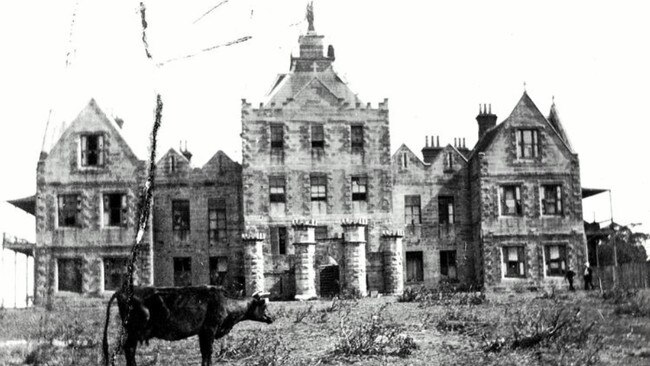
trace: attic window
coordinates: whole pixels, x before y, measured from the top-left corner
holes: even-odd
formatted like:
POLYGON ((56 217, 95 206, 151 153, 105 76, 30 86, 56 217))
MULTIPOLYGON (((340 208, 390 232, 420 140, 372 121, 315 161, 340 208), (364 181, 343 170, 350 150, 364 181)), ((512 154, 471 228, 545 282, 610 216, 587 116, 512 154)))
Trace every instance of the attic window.
POLYGON ((168 159, 168 171, 171 172, 175 172, 177 169, 177 163, 176 156, 172 155, 170 155, 168 159))
POLYGON ((516 131, 517 155, 518 158, 534 158, 539 156, 540 149, 539 146, 538 131, 531 129, 521 129, 516 131))
POLYGON ((453 170, 453 156, 452 152, 447 152, 445 155, 444 166, 444 170, 447 171, 453 170))
POLYGON ((103 135, 99 134, 85 134, 80 136, 81 148, 81 167, 99 167, 104 165, 104 142, 103 135))
POLYGON ((408 157, 407 153, 402 153, 401 156, 401 165, 403 168, 407 168, 408 166, 408 157))

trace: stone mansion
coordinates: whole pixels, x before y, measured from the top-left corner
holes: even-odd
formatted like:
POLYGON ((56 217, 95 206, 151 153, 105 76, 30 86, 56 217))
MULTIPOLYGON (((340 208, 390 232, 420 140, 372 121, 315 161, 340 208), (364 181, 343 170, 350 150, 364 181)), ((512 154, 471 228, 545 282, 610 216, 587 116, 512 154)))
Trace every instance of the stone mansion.
MULTIPOLYGON (((482 106, 476 118, 479 140, 471 150, 462 139, 441 147, 438 137, 427 137, 421 158, 403 144, 391 155, 388 100, 373 105, 362 103, 334 71, 334 48, 324 49, 322 37, 311 26, 299 39, 299 55, 290 59, 290 72, 278 76, 266 102, 255 106, 243 99, 241 107, 242 163, 238 163, 219 150, 203 167, 192 167, 190 151, 170 149, 158 160, 152 213, 137 265, 136 283, 160 286, 225 285, 241 284, 249 292, 266 289, 275 298, 309 298, 334 295, 345 287, 362 293, 400 293, 405 286, 435 286, 444 281, 498 290, 519 286, 538 287, 561 282, 568 267, 578 272, 586 256, 579 160, 564 131, 554 104, 545 116, 525 92, 510 115, 499 123, 489 107, 482 106)), ((115 290, 122 284, 136 229, 139 191, 144 182, 147 163, 136 156, 121 135, 122 121, 108 117, 93 99, 61 134, 52 148, 42 153, 37 165, 36 195, 25 199, 36 219, 35 294, 37 304, 49 295, 72 293, 92 294, 115 290)))

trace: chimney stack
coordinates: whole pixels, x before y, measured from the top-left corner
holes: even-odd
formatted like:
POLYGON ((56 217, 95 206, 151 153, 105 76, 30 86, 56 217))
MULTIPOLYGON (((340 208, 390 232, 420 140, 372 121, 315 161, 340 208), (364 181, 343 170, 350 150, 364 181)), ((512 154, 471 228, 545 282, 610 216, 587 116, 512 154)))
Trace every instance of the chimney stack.
POLYGON ((187 140, 185 140, 185 147, 183 150, 182 144, 182 140, 180 143, 180 151, 183 156, 190 162, 193 155, 187 148, 187 140))
POLYGON ((439 144, 439 136, 426 136, 425 147, 421 150, 423 157, 425 163, 431 163, 442 149, 439 144), (430 137, 430 143, 428 142, 430 137))
POLYGON ((476 118, 479 126, 479 141, 487 131, 492 127, 496 126, 497 116, 491 112, 491 104, 488 105, 484 104, 483 105, 479 104, 479 113, 476 118))

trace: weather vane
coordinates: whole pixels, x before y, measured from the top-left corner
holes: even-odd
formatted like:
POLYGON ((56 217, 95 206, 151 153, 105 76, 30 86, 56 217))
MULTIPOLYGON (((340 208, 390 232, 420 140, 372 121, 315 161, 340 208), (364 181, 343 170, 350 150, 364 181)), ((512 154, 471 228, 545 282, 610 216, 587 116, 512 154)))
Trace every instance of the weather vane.
POLYGON ((313 5, 313 1, 310 1, 307 5, 307 9, 306 16, 308 23, 308 31, 315 31, 314 26, 314 16, 313 5))

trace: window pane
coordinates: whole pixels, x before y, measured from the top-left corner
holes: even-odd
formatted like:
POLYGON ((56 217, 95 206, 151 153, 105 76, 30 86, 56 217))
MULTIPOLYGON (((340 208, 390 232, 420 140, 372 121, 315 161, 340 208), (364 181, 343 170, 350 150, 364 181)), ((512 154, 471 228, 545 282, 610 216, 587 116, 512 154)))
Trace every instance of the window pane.
POLYGON ((363 126, 351 126, 351 145, 353 149, 362 149, 364 145, 364 135, 363 126))
POLYGON ((185 231, 190 229, 190 207, 189 200, 176 200, 172 202, 173 231, 185 231))
POLYGON ((283 146, 284 135, 283 126, 281 125, 271 125, 270 130, 271 128, 271 147, 274 148, 282 148, 283 146))

